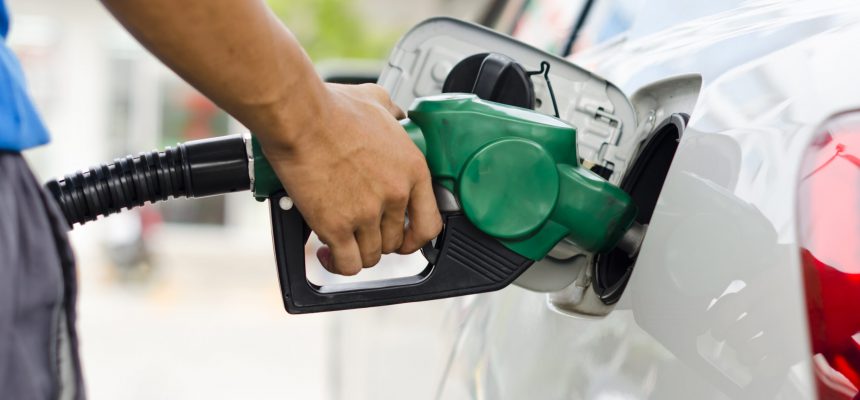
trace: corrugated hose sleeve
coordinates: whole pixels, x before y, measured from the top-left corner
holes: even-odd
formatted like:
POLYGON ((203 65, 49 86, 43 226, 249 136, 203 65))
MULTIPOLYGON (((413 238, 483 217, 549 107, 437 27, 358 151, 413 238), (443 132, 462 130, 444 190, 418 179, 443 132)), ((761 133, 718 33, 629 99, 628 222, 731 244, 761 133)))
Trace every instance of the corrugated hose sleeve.
POLYGON ((164 151, 154 151, 117 159, 113 163, 101 165, 48 182, 46 186, 57 201, 70 226, 95 220, 99 217, 138 207, 148 202, 154 203, 172 198, 187 197, 194 198, 240 191, 249 190, 251 185, 245 140, 240 134, 180 143, 176 148, 167 147, 164 151))

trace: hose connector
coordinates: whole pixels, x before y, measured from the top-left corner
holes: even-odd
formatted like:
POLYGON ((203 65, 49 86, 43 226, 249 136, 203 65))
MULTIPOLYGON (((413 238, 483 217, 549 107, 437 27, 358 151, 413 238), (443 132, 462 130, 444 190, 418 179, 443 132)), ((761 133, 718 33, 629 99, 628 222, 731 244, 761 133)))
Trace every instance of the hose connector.
POLYGON ((246 190, 250 190, 251 182, 248 165, 249 156, 246 149, 245 138, 240 134, 179 143, 175 148, 168 147, 163 151, 154 151, 117 159, 113 163, 101 165, 48 182, 46 186, 57 201, 70 226, 95 220, 100 217, 141 206, 147 202, 154 203, 168 199, 184 197, 195 198, 246 190))

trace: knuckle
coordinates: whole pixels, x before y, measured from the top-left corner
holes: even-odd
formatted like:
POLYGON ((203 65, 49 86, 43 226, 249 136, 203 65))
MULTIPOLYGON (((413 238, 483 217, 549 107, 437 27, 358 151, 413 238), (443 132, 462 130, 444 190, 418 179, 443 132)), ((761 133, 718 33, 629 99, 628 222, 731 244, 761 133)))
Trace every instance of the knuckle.
POLYGON ((361 85, 362 87, 370 92, 380 100, 387 99, 389 98, 388 93, 383 87, 377 84, 371 83, 366 83, 361 85))
POLYGON ((385 89, 380 85, 373 83, 369 83, 370 87, 377 93, 382 95, 388 98, 388 93, 386 89, 385 89))
POLYGON ((331 236, 339 234, 342 229, 342 224, 338 222, 338 218, 328 214, 324 214, 318 219, 318 223, 313 227, 315 231, 326 235, 331 236))
POLYGON ((351 237, 351 229, 345 224, 333 224, 328 227, 324 233, 317 232, 319 236, 323 242, 332 244, 333 245, 337 245, 342 243, 351 237))
POLYGON ((430 172, 427 166, 426 161, 420 153, 413 156, 410 163, 411 172, 418 182, 428 181, 431 179, 430 172))
POLYGON ((391 190, 388 195, 388 199, 389 203, 393 204, 398 206, 407 204, 409 199, 409 191, 399 187, 391 190))
POLYGON ((353 220, 357 226, 366 226, 375 224, 378 219, 380 214, 379 210, 373 207, 365 207, 356 213, 353 220))

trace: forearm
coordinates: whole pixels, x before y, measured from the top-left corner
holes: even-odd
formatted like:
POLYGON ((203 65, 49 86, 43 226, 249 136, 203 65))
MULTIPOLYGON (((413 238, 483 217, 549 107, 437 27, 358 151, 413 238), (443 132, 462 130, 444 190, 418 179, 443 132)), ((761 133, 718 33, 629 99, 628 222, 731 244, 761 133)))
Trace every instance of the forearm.
POLYGON ((175 72, 258 135, 266 142, 289 146, 301 132, 300 120, 318 116, 322 112, 325 89, 311 62, 291 33, 274 17, 262 0, 101 0, 124 26, 148 49, 175 72))
POLYGON ((154 54, 186 80, 249 128, 261 142, 266 157, 308 224, 329 247, 320 251, 319 258, 325 267, 336 273, 353 274, 376 263, 382 253, 415 251, 435 236, 441 228, 441 219, 436 208, 430 177, 424 158, 396 121, 405 115, 391 100, 387 92, 378 85, 338 85, 322 83, 309 59, 293 36, 271 13, 262 0, 101 0, 123 25, 154 54), (411 218, 408 227, 404 222, 407 209, 411 218))

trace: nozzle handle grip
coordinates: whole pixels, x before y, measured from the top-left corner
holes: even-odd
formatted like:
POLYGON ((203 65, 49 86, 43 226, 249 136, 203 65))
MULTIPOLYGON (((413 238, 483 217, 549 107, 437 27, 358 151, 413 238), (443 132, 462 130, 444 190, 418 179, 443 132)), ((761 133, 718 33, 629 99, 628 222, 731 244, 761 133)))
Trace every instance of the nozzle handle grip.
POLYGON ((462 213, 451 213, 443 215, 444 228, 434 244, 435 260, 417 275, 383 280, 317 286, 307 279, 304 248, 311 231, 296 206, 284 211, 279 205, 281 198, 288 195, 284 192, 279 192, 270 198, 274 244, 280 284, 285 308, 291 314, 310 313, 361 308, 435 299, 492 291, 506 287, 531 265, 533 261, 515 253, 473 226, 462 213))

